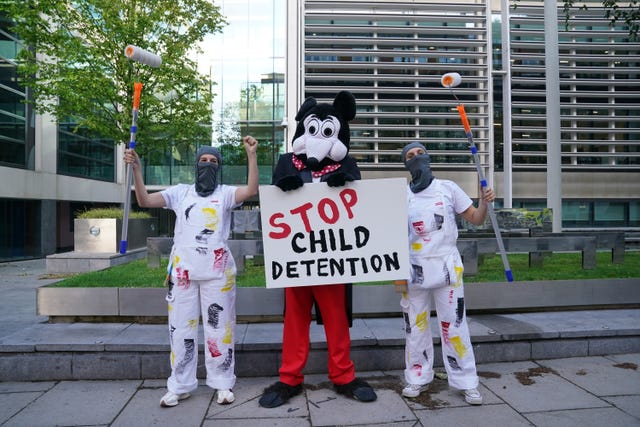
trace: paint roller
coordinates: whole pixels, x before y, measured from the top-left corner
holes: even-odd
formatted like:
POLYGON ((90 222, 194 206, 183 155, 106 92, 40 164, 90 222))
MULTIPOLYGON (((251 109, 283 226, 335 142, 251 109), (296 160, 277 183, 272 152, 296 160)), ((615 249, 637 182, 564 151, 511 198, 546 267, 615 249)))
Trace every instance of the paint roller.
MULTIPOLYGON (((475 163, 482 190, 486 189, 487 183, 483 173, 477 149, 474 143, 470 125, 463 105, 456 96, 452 88, 460 85, 462 79, 459 73, 451 72, 443 75, 441 79, 441 84, 450 90, 457 103, 457 110, 460 116, 468 141, 471 152, 475 163)), ((488 212, 496 238, 501 255, 507 281, 512 282, 513 276, 506 253, 494 209, 492 203, 488 203, 488 212)))
POLYGON ((127 45, 124 51, 125 56, 129 59, 135 62, 150 66, 150 67, 157 68, 161 65, 162 61, 161 57, 153 53, 136 46, 132 45, 127 45))
MULTIPOLYGON (((125 254, 127 250, 128 223, 131 203, 131 188, 133 181, 132 164, 127 164, 126 178, 127 186, 126 186, 121 237, 119 253, 125 254)), ((133 45, 127 45, 124 51, 125 56, 132 61, 140 63, 157 69, 162 63, 161 57, 157 55, 133 45)), ((135 149, 136 145, 137 123, 142 86, 142 82, 135 82, 134 87, 132 117, 132 122, 130 130, 130 140, 128 146, 129 149, 135 149)))

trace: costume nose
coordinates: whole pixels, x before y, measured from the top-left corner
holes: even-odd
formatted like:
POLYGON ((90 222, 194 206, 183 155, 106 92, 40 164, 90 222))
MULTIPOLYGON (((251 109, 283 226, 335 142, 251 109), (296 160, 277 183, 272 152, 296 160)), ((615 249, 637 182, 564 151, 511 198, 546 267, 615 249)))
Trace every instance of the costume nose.
POLYGON ((308 167, 312 170, 317 170, 319 167, 320 163, 317 158, 312 157, 308 157, 306 163, 308 167))

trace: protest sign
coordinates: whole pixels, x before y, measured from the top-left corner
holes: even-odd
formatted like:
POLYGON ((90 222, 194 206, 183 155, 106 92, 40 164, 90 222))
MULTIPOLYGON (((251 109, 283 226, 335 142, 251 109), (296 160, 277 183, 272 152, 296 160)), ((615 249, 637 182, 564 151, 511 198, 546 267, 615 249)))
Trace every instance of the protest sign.
POLYGON ((274 288, 343 283, 350 283, 406 279, 409 272, 407 219, 406 180, 401 178, 361 180, 349 183, 342 187, 330 187, 325 183, 309 183, 296 190, 285 192, 275 186, 260 186, 260 200, 266 282, 268 288, 274 288))

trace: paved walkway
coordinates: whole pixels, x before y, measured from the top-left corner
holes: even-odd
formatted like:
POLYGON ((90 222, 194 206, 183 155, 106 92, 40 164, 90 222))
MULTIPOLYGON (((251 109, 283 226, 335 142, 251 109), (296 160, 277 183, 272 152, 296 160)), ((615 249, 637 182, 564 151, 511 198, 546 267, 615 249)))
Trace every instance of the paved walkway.
MULTIPOLYGON (((307 375, 303 394, 292 399, 287 405, 272 409, 261 408, 256 402, 265 387, 276 381, 276 369, 268 376, 240 376, 234 390, 237 401, 227 406, 217 405, 212 391, 202 384, 190 398, 171 409, 161 408, 158 403, 165 390, 165 379, 100 380, 8 381, 20 367, 15 365, 16 346, 21 345, 36 331, 40 340, 47 343, 46 332, 61 326, 47 324, 45 319, 35 315, 35 288, 55 281, 39 279, 45 272, 44 260, 0 264, 0 321, 3 325, 0 335, 0 398, 0 426, 182 426, 330 426, 334 425, 427 426, 605 426, 609 427, 640 426, 640 353, 639 349, 640 310, 616 310, 517 314, 484 318, 472 316, 472 340, 499 335, 503 341, 499 362, 492 362, 485 343, 478 344, 482 360, 478 367, 485 404, 476 408, 467 405, 457 391, 450 389, 444 380, 436 379, 418 399, 407 399, 400 396, 402 370, 370 368, 383 363, 367 363, 366 347, 362 346, 357 366, 366 367, 357 374, 374 385, 379 397, 376 403, 360 403, 336 394, 324 373, 307 375), (519 348, 532 337, 555 338, 528 344, 530 358, 525 358, 519 348)), ((76 336, 78 331, 87 331, 86 325, 67 325, 67 342, 97 339, 94 335, 76 336)), ((140 343, 148 342, 147 332, 160 325, 128 329, 130 333, 135 329, 140 343)), ((97 369, 108 366, 117 349, 94 361, 97 369)), ((368 357, 373 361, 385 359, 383 347, 368 357)), ((42 357, 42 352, 25 350, 27 355, 42 357)), ((76 358, 85 344, 77 343, 77 351, 70 359, 76 358)), ((27 369, 38 369, 38 364, 31 359, 27 369)), ((56 345, 49 343, 47 352, 55 352, 56 345)), ((383 319, 373 319, 368 324, 384 323, 383 319)), ((50 363, 50 358, 43 357, 40 364, 50 363)), ((248 357, 251 343, 245 342, 248 357)), ((99 327, 88 328, 100 333, 99 327)), ((72 371, 80 368, 72 364, 72 371)))
POLYGON ((555 359, 478 365, 485 405, 473 407, 466 404, 459 393, 449 388, 444 380, 435 380, 428 391, 415 399, 405 399, 399 395, 401 371, 360 372, 360 376, 370 381, 378 393, 378 401, 373 403, 360 403, 335 394, 324 375, 307 376, 304 393, 279 408, 269 409, 261 408, 257 401, 264 387, 275 381, 275 377, 240 377, 235 388, 236 402, 227 406, 217 405, 210 389, 201 385, 191 397, 173 408, 161 408, 158 403, 164 392, 164 380, 78 381, 0 383, 0 426, 182 426, 334 426, 338 425, 423 426, 514 426, 603 427, 640 426, 640 353, 610 356, 555 359))

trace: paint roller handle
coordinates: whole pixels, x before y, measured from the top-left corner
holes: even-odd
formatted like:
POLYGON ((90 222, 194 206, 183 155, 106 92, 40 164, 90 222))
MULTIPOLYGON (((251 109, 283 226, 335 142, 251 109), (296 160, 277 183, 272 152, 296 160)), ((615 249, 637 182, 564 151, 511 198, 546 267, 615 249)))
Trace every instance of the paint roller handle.
POLYGON ((128 148, 132 149, 136 148, 137 120, 139 109, 141 95, 143 84, 140 82, 135 82, 134 85, 133 103, 132 114, 132 122, 130 130, 130 139, 129 143, 128 148))
POLYGON ((464 128, 466 133, 469 134, 471 133, 471 129, 469 121, 463 104, 458 104, 456 108, 457 108, 459 114, 464 128))
MULTIPOLYGON (((126 171, 126 179, 125 198, 123 212, 123 216, 121 238, 119 250, 119 254, 125 254, 127 251, 128 239, 128 224, 129 214, 131 207, 131 195, 130 191, 133 181, 133 170, 132 163, 128 163, 126 171)), ((141 82, 134 82, 134 89, 132 115, 132 122, 130 130, 130 140, 127 148, 134 150, 136 147, 137 121, 141 94, 143 86, 141 82)))
MULTIPOLYGON (((487 189, 487 182, 484 177, 475 145, 473 139, 470 124, 463 104, 457 104, 457 109, 466 133, 477 170, 484 196, 484 190, 487 189)), ((487 212, 492 224, 504 267, 505 275, 508 282, 513 282, 513 276, 506 252, 495 213, 492 203, 487 203, 487 212)))
POLYGON ((394 280, 394 289, 396 293, 402 293, 407 292, 408 288, 408 281, 405 279, 401 280, 394 280))
POLYGON ((135 110, 139 110, 140 101, 143 84, 140 82, 135 82, 134 85, 133 106, 134 111, 135 110))

